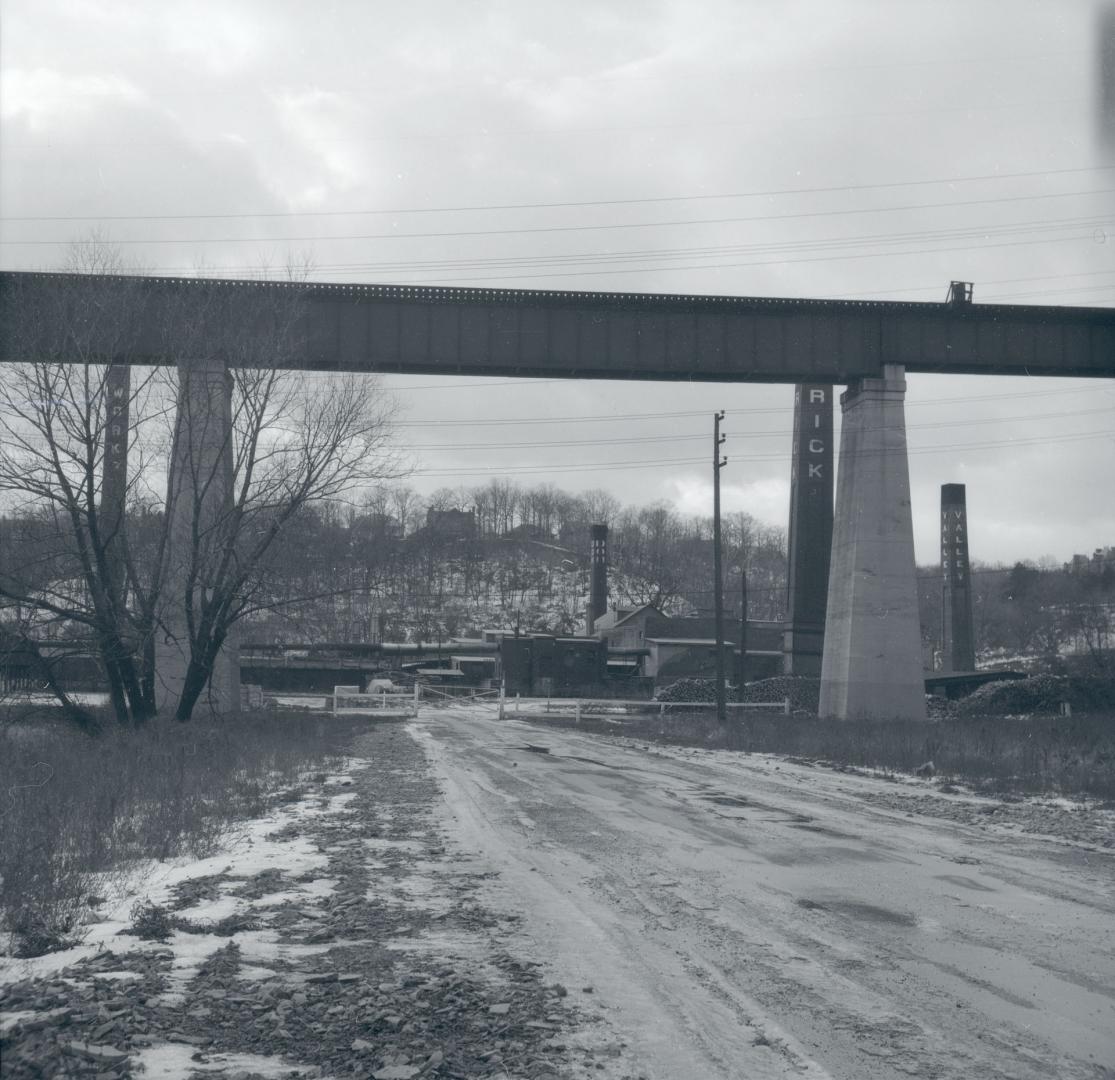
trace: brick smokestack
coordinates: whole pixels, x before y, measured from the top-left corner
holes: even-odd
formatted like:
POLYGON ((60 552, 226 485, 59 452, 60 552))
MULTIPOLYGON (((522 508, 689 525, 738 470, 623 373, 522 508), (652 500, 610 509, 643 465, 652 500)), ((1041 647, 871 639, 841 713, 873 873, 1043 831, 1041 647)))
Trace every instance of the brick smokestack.
POLYGON ((943 586, 943 667, 946 672, 962 672, 975 670, 975 648, 966 509, 966 488, 964 484, 943 484, 941 488, 941 555, 943 586))
POLYGON ((608 526, 603 524, 593 524, 591 528, 592 547, 591 552, 591 588, 589 613, 590 633, 595 620, 607 612, 608 587, 607 580, 608 569, 607 546, 608 526))

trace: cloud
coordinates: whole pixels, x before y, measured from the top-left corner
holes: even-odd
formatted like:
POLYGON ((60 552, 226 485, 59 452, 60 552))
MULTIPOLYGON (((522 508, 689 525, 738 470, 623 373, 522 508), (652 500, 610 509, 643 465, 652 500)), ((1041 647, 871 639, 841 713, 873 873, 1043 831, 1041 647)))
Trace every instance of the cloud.
POLYGON ((122 105, 137 105, 148 101, 147 95, 131 80, 116 74, 78 74, 43 68, 25 69, 16 67, 4 70, 0 77, 0 114, 6 121, 21 120, 32 134, 48 133, 59 128, 72 129, 88 122, 91 115, 122 105))
MULTIPOLYGON (((949 279, 974 280, 977 300, 1097 304, 1112 298, 1114 245, 1055 221, 1085 219, 1110 232, 1110 194, 1064 195, 1112 186, 1103 174, 1054 172, 1094 164, 1092 7, 1045 3, 888 5, 866 0, 738 4, 738 0, 521 3, 306 4, 287 0, 127 3, 122 0, 40 0, 5 8, 0 183, 5 268, 56 265, 67 240, 113 214, 225 216, 102 222, 110 237, 148 242, 128 249, 151 268, 185 273, 198 262, 247 271, 307 248, 330 280, 751 295, 942 299, 949 279), (982 234, 1009 222, 1044 228, 996 248, 982 234), (1046 176, 961 182, 954 178, 1045 170, 1046 176), (88 222, 17 221, 32 216, 89 216, 88 222), (266 214, 324 210, 330 217, 284 219, 266 214), (953 227, 973 231, 963 242, 933 239, 953 227), (629 205, 606 201, 653 197, 673 200, 629 205)), ((573 489, 605 486, 629 505, 665 498, 705 515, 712 505, 706 458, 709 412, 726 407, 730 421, 724 504, 782 526, 787 520, 789 387, 573 382, 505 386, 463 382, 460 389, 405 391, 427 469, 429 488, 501 475, 573 489), (596 420, 549 426, 536 421, 592 415, 596 420), (492 428, 448 426, 461 417, 492 422, 492 428), (576 446, 591 436, 616 442, 576 446)), ((1111 417, 1085 411, 1111 401, 1098 390, 1061 396, 1062 382, 910 376, 911 476, 919 557, 935 558, 935 506, 941 482, 968 482, 974 558, 1069 555, 1112 540, 1110 446, 1064 440, 1111 417)), ((399 376, 409 388, 453 381, 399 376)))
MULTIPOLYGON (((722 474, 721 489, 721 514, 743 511, 763 523, 784 525, 788 518, 790 486, 788 478, 774 477, 739 483, 730 483, 722 474)), ((693 473, 671 481, 673 492, 672 501, 681 513, 710 518, 713 508, 713 486, 711 480, 703 480, 693 473)))

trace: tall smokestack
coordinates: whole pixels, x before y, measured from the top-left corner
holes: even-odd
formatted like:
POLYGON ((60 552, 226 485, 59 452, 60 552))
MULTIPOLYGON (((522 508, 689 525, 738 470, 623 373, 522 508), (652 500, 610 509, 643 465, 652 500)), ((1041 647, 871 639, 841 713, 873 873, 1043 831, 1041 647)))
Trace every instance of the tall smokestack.
POLYGON ((591 588, 589 618, 590 625, 589 632, 593 632, 595 620, 606 613, 608 593, 607 576, 608 567, 607 556, 607 546, 608 526, 603 524, 593 524, 591 528, 592 547, 591 552, 591 588))
POLYGON ((941 558, 943 582, 943 667, 946 672, 975 671, 975 655, 971 584, 968 551, 968 535, 966 513, 966 488, 964 484, 943 484, 941 488, 941 558))
POLYGON ((827 602, 830 554, 832 544, 834 475, 833 464, 833 385, 806 383, 796 386, 795 400, 788 551, 787 621, 784 636, 784 673, 818 677, 821 673, 827 602))

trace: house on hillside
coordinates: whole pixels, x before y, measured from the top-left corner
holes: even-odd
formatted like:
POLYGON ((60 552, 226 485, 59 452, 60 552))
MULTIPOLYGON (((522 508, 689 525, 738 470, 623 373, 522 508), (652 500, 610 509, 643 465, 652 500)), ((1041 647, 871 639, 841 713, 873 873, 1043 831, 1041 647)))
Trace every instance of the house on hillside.
POLYGON ((1077 576, 1100 576, 1109 575, 1115 572, 1115 546, 1109 546, 1105 548, 1097 548, 1090 557, 1082 554, 1074 554, 1070 563, 1064 564, 1063 568, 1065 572, 1077 576))
POLYGON ((443 539, 458 540, 467 540, 476 537, 476 518, 474 510, 448 509, 436 509, 431 507, 427 511, 425 530, 443 539))

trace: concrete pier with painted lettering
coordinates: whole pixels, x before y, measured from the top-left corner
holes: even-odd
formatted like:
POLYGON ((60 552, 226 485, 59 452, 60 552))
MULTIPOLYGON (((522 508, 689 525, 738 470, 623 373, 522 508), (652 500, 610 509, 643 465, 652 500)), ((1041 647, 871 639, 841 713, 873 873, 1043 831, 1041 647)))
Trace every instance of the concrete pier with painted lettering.
POLYGON ((821 674, 833 524, 834 459, 833 452, 833 384, 803 383, 795 386, 794 434, 791 473, 790 513, 788 535, 787 618, 783 644, 783 670, 788 674, 815 677, 821 674))

